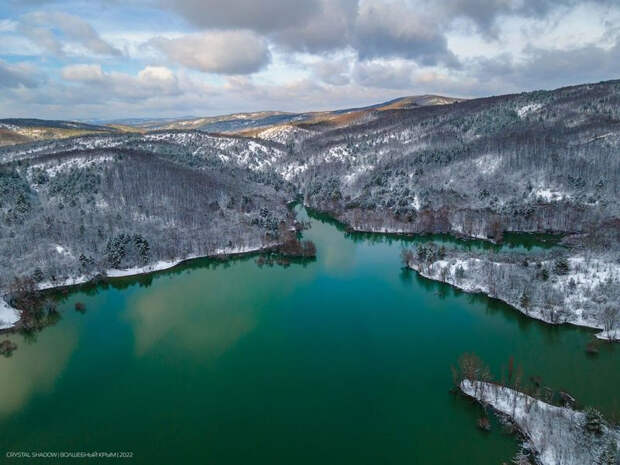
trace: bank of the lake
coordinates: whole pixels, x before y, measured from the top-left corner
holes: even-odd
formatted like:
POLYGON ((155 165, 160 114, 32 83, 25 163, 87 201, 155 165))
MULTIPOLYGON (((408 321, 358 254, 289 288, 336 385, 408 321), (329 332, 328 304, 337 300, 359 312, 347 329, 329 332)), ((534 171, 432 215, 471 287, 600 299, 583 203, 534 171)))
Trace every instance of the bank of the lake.
POLYGON ((0 358, 2 455, 8 450, 133 450, 135 463, 205 462, 223 464, 254 463, 414 463, 447 464, 508 462, 517 448, 517 441, 496 428, 488 435, 477 429, 478 407, 448 392, 453 384, 449 366, 464 352, 476 352, 498 374, 512 356, 528 375, 542 376, 546 385, 571 392, 582 404, 593 405, 609 415, 617 408, 620 354, 612 345, 603 345, 595 358, 583 352, 592 332, 574 327, 550 327, 524 317, 506 305, 482 296, 473 296, 419 276, 401 267, 400 250, 419 239, 345 235, 331 222, 311 217, 312 228, 303 235, 317 244, 318 260, 284 266, 257 266, 255 256, 226 261, 195 260, 161 273, 115 279, 98 286, 83 286, 57 298, 62 320, 34 336, 9 335, 19 346, 10 358, 0 358), (85 314, 74 311, 77 301, 85 304, 85 314))
MULTIPOLYGON (((276 250, 280 243, 275 243, 250 246, 231 247, 219 250, 205 256, 188 256, 171 260, 164 260, 144 266, 138 266, 126 269, 109 269, 103 275, 98 273, 72 277, 61 280, 40 282, 36 286, 37 291, 50 291, 67 290, 81 286, 96 283, 104 280, 145 275, 168 270, 188 262, 198 259, 227 259, 276 250)), ((21 329, 20 314, 19 310, 10 306, 0 295, 0 334, 21 329)))

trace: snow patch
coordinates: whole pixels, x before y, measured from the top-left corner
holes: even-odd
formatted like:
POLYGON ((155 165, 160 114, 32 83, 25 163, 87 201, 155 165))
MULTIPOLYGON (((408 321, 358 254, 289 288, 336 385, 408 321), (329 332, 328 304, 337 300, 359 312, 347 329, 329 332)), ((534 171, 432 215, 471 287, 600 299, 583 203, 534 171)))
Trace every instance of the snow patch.
POLYGON ((19 319, 19 315, 18 311, 9 305, 0 297, 0 329, 7 329, 13 327, 19 319))
POLYGON ((64 247, 60 245, 56 245, 55 248, 56 252, 61 255, 72 257, 73 256, 71 252, 69 251, 64 247))
POLYGON ((491 405, 495 410, 510 417, 527 437, 530 444, 537 453, 539 462, 543 465, 579 465, 596 463, 603 452, 613 441, 620 442, 620 431, 604 426, 601 435, 596 435, 585 430, 586 414, 567 408, 553 406, 515 390, 491 383, 466 380, 461 381, 460 388, 465 394, 474 398, 483 404, 491 405))
POLYGON ((555 190, 548 188, 539 188, 535 190, 532 193, 535 198, 541 199, 548 202, 561 200, 566 197, 566 194, 560 191, 555 190))
POLYGON ((543 106, 539 103, 531 103, 533 104, 528 104, 523 106, 518 109, 517 108, 517 113, 520 118, 523 118, 529 114, 538 110, 543 106))
POLYGON ((72 169, 81 169, 114 160, 114 156, 97 156, 87 158, 81 157, 63 161, 61 162, 53 161, 31 165, 28 169, 28 175, 31 175, 33 169, 38 168, 43 169, 49 177, 55 177, 58 173, 72 169))
POLYGON ((304 138, 312 133, 308 130, 289 125, 285 125, 281 126, 277 126, 269 128, 257 134, 258 138, 280 143, 285 145, 294 140, 304 138))
MULTIPOLYGON (((618 285, 620 281, 620 264, 598 258, 587 258, 581 255, 568 258, 570 272, 565 275, 554 274, 546 285, 553 289, 556 294, 561 297, 561 301, 550 307, 545 302, 537 300, 530 303, 529 308, 524 308, 517 294, 504 292, 500 286, 492 290, 487 276, 488 271, 485 267, 492 266, 499 272, 510 275, 520 264, 507 262, 496 262, 473 257, 450 257, 446 260, 439 260, 429 264, 419 264, 413 261, 407 265, 426 278, 444 282, 469 293, 482 293, 501 300, 530 317, 552 324, 568 323, 579 326, 602 330, 601 313, 604 306, 597 302, 598 297, 604 290, 606 285, 618 285), (456 270, 459 266, 468 271, 464 276, 457 277, 456 270)), ((612 334, 605 332, 598 334, 599 338, 606 339, 620 332, 620 328, 615 328, 612 334)), ((554 261, 541 261, 541 268, 553 269, 554 261)))
MULTIPOLYGON (((271 244, 263 245, 247 246, 229 247, 218 249, 207 255, 190 255, 183 257, 170 260, 162 260, 152 264, 141 267, 135 267, 124 269, 110 269, 105 272, 106 277, 125 277, 149 273, 166 270, 174 267, 185 261, 222 255, 232 255, 243 254, 268 249, 277 245, 276 242, 271 244)), ((41 290, 78 285, 83 284, 92 280, 94 276, 82 275, 61 280, 51 281, 44 281, 36 285, 37 289, 41 290)))
POLYGON ((480 173, 486 175, 490 175, 494 174, 497 170, 502 160, 499 155, 492 154, 488 154, 477 158, 474 161, 474 163, 477 167, 480 173))

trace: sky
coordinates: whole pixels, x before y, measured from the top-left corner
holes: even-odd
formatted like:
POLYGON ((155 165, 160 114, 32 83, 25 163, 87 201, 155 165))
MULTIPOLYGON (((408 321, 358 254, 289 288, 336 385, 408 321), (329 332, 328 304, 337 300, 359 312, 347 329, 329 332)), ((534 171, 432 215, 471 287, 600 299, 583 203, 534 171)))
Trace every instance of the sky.
POLYGON ((26 117, 87 120, 197 116, 264 110, 299 111, 337 109, 371 104, 406 95, 437 94, 458 97, 480 97, 620 78, 620 0, 119 0, 1 0, 0 5, 0 117, 26 117))

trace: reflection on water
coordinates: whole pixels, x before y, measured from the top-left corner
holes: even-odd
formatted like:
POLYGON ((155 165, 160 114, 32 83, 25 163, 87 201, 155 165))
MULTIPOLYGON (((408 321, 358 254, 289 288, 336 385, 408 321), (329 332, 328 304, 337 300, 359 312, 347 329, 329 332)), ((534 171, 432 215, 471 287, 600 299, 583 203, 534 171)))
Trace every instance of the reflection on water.
MULTIPOLYGON (((384 234, 350 231, 346 226, 326 215, 309 209, 315 224, 325 224, 340 231, 347 240, 355 243, 399 245, 403 247, 409 247, 413 245, 433 242, 441 244, 448 248, 456 248, 469 250, 476 249, 482 249, 490 251, 517 252, 536 252, 559 246, 562 239, 562 235, 540 233, 505 233, 503 242, 499 245, 486 240, 469 238, 459 238, 445 234, 410 234, 390 233, 384 234)), ((297 207, 298 215, 305 218, 310 218, 304 209, 297 207)))
MULTIPOLYGON (((165 282, 146 293, 139 293, 129 301, 127 315, 134 328, 136 356, 142 356, 156 345, 165 342, 176 345, 180 348, 213 358, 218 356, 254 327, 256 323, 252 305, 239 305, 239 302, 225 302, 227 294, 225 288, 227 283, 222 283, 217 279, 196 283, 196 276, 188 275, 183 281, 171 281, 165 282)), ((242 300, 241 294, 235 296, 242 300)))
POLYGON ((71 326, 60 329, 54 327, 30 342, 20 336, 12 336, 11 339, 18 344, 18 348, 11 357, 2 359, 0 366, 0 417, 20 410, 35 394, 51 392, 54 387, 56 380, 65 368, 72 352, 76 349, 78 334, 71 326))
POLYGON ((264 309, 285 298, 297 287, 312 279, 316 269, 312 266, 295 265, 299 272, 293 276, 288 270, 278 266, 273 267, 265 266, 257 272, 253 257, 237 259, 233 270, 228 263, 212 264, 216 272, 184 273, 182 279, 162 279, 153 287, 144 292, 135 292, 127 302, 127 316, 134 328, 136 356, 142 356, 161 344, 174 350, 182 349, 207 360, 213 360, 229 349, 242 337, 256 327, 256 314, 259 309, 264 309))

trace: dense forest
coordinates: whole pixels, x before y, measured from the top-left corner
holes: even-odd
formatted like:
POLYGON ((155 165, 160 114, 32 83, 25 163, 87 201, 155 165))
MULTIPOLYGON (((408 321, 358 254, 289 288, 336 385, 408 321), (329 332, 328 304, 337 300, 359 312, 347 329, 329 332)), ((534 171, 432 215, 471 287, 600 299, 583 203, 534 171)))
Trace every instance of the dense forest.
POLYGON ((95 148, 38 154, 10 161, 0 166, 0 256, 3 272, 0 276, 0 288, 6 289, 15 277, 31 276, 37 282, 61 283, 72 277, 102 273, 107 270, 144 266, 154 262, 261 248, 278 243, 282 224, 291 224, 292 219, 286 203, 295 197, 285 182, 270 183, 270 178, 207 156, 188 159, 181 153, 159 146, 148 151, 137 148, 95 148))
POLYGON ((438 106, 387 112, 365 124, 326 132, 304 140, 294 161, 301 167, 295 181, 303 191, 307 203, 315 208, 326 211, 359 230, 377 231, 446 232, 478 237, 500 238, 503 231, 533 231, 582 232, 604 220, 619 217, 618 191, 620 184, 620 81, 612 81, 545 92, 536 92, 473 100, 438 106))

